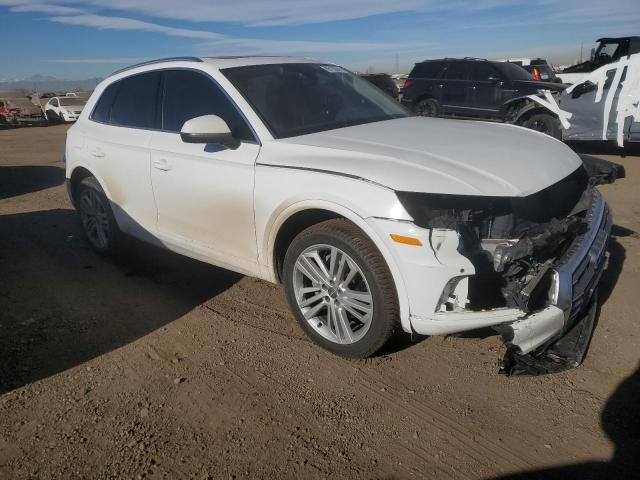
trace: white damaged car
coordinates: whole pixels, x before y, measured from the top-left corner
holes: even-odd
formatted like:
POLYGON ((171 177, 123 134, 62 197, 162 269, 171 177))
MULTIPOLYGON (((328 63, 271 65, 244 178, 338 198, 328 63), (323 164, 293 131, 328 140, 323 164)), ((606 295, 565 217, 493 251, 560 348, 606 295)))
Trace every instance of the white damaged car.
POLYGON ((84 107, 86 100, 78 96, 74 95, 72 96, 65 96, 53 97, 48 100, 44 106, 43 110, 48 121, 53 122, 61 122, 63 123, 76 121, 79 117, 84 107))
POLYGON ((293 313, 303 330, 319 345, 343 356, 364 357, 377 353, 397 331, 427 335, 445 335, 491 326, 501 333, 508 347, 506 371, 547 371, 579 364, 592 331, 597 289, 612 221, 606 203, 592 184, 580 158, 562 143, 541 133, 510 125, 416 117, 377 88, 338 66, 300 58, 259 57, 183 58, 152 61, 117 72, 98 85, 75 125, 68 131, 66 153, 68 189, 90 243, 99 253, 113 253, 128 234, 185 255, 270 282, 282 282, 293 313))

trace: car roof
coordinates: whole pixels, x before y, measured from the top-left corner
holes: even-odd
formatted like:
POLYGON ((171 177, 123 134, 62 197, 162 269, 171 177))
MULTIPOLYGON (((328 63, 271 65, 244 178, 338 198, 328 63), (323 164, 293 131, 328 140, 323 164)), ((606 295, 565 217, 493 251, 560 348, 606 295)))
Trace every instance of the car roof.
POLYGON ((127 71, 147 66, 155 66, 175 62, 202 63, 215 68, 220 69, 245 66, 288 63, 322 63, 320 61, 304 57, 282 56, 257 56, 221 56, 199 57, 176 57, 156 59, 140 63, 123 68, 111 74, 111 76, 127 71))
POLYGON ((605 37, 597 39, 596 42, 611 42, 627 40, 640 40, 640 36, 631 36, 627 37, 605 37))

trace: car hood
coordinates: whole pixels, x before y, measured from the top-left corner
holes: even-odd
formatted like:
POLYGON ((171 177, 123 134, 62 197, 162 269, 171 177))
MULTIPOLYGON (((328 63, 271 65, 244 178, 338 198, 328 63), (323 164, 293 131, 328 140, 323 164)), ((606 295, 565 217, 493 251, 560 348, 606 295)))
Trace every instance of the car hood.
POLYGON ((525 196, 539 191, 569 175, 582 164, 580 158, 566 145, 544 134, 516 126, 495 123, 418 117, 403 118, 349 127, 273 141, 273 148, 265 150, 259 161, 263 164, 327 172, 360 178, 383 185, 398 191, 491 196, 525 196))

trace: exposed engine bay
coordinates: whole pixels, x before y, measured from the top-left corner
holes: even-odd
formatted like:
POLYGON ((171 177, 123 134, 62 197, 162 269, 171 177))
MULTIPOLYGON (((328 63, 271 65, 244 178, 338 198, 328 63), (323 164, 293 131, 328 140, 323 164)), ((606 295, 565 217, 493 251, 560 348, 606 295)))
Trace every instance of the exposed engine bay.
POLYGON ((586 216, 591 207, 596 185, 611 182, 624 176, 624 169, 619 165, 590 157, 584 157, 582 166, 557 183, 527 197, 504 197, 468 196, 398 192, 398 197, 418 226, 425 228, 455 230, 459 238, 458 251, 472 263, 476 273, 468 277, 468 290, 463 305, 445 291, 439 307, 444 311, 480 311, 504 308, 518 309, 528 314, 543 310, 553 302, 554 267, 559 263, 576 238, 589 228, 586 216))

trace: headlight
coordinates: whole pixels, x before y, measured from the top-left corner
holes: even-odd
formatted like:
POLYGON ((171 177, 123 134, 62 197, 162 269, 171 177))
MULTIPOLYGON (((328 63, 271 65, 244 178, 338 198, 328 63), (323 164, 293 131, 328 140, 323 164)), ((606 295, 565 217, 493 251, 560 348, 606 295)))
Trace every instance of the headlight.
POLYGON ((548 297, 549 303, 555 305, 558 303, 559 291, 559 275, 556 271, 552 271, 548 297))
POLYGON ((456 229, 461 224, 477 222, 488 216, 499 214, 507 214, 511 212, 511 206, 509 197, 498 197, 463 195, 437 194, 410 192, 395 192, 402 205, 414 220, 415 225, 425 228, 435 228, 456 229))

